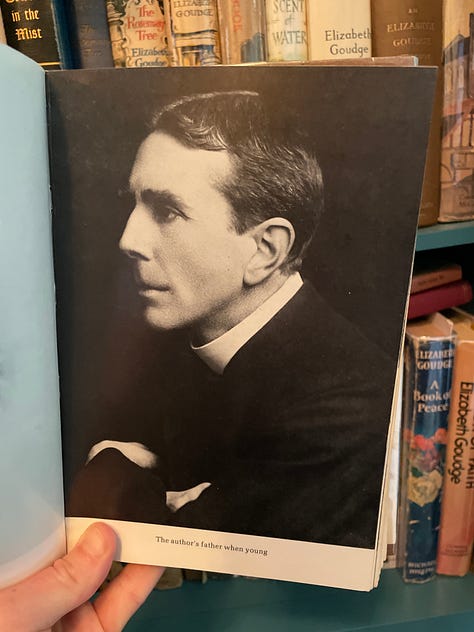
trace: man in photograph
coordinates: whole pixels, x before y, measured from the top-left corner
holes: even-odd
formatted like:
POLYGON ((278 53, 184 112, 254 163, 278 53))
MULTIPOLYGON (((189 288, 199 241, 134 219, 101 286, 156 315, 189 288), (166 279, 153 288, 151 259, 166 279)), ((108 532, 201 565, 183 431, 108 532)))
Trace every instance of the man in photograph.
POLYGON ((163 334, 151 391, 153 426, 142 432, 140 419, 130 419, 134 442, 118 442, 113 435, 93 446, 87 462, 74 481, 67 515, 109 518, 370 548, 374 544, 391 395, 376 385, 394 382, 394 369, 388 357, 345 318, 336 312, 301 274, 303 263, 323 210, 323 179, 313 144, 298 131, 293 122, 268 109, 258 93, 239 91, 192 95, 168 104, 156 115, 151 131, 139 147, 130 175, 130 189, 136 200, 120 239, 120 250, 129 258, 146 325, 163 334))

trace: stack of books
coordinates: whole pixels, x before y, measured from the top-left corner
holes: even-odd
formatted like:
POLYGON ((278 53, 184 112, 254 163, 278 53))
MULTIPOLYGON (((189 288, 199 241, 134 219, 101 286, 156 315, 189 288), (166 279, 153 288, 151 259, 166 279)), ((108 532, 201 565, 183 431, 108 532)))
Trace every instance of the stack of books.
POLYGON ((408 320, 428 315, 437 311, 465 304, 472 300, 473 296, 472 285, 469 280, 463 278, 463 272, 460 264, 453 262, 444 263, 429 261, 416 262, 411 284, 408 314, 408 320))
POLYGON ((422 259, 415 268, 412 280, 404 355, 403 402, 399 416, 400 457, 399 464, 399 496, 396 564, 401 567, 405 581, 419 583, 431 580, 438 574, 463 575, 467 573, 471 562, 474 538, 474 313, 472 301, 472 286, 463 276, 462 266, 454 262, 434 263, 422 259))

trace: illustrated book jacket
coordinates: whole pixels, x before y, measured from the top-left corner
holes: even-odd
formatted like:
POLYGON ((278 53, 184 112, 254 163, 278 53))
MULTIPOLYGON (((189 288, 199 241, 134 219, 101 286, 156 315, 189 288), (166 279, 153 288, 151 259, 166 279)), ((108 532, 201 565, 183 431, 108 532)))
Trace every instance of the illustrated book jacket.
POLYGON ((465 221, 474 219, 473 185, 474 179, 474 157, 470 135, 474 97, 473 51, 472 40, 474 29, 474 2, 470 0, 460 3, 453 0, 444 0, 443 9, 443 60, 442 64, 443 82, 442 113, 441 162, 440 176, 441 182, 439 222, 465 221))
POLYGON ((89 523, 99 519, 110 523, 119 536, 119 560, 368 590, 376 586, 386 547, 385 498, 394 390, 405 319, 435 72, 427 68, 309 66, 107 69, 45 73, 37 64, 1 46, 0 80, 10 85, 3 107, 2 128, 1 300, 0 403, 5 435, 2 442, 0 581, 8 584, 53 560, 65 546, 71 547, 89 523), (406 108, 403 94, 410 94, 413 107, 406 108))
POLYGON ((404 365, 404 387, 401 460, 400 464, 399 523, 398 552, 404 580, 409 583, 422 583, 435 577, 442 494, 442 487, 446 458, 447 425, 451 398, 451 388, 456 339, 452 322, 439 312, 425 318, 412 321, 407 325, 404 365))

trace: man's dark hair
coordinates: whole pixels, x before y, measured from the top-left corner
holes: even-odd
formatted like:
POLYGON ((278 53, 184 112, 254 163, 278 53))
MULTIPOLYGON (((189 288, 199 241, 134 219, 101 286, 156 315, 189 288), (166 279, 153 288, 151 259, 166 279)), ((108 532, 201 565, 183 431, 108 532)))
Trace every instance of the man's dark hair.
POLYGON ((293 225, 296 235, 295 242, 285 264, 287 271, 299 270, 305 252, 312 238, 323 207, 323 187, 322 176, 318 161, 292 120, 282 115, 281 109, 267 107, 258 93, 243 91, 234 91, 191 95, 171 103, 158 112, 153 120, 152 131, 159 131, 170 135, 187 147, 216 151, 227 150, 234 168, 232 177, 218 184, 218 188, 225 196, 233 208, 235 229, 240 234, 268 219, 279 216, 285 218, 293 225))

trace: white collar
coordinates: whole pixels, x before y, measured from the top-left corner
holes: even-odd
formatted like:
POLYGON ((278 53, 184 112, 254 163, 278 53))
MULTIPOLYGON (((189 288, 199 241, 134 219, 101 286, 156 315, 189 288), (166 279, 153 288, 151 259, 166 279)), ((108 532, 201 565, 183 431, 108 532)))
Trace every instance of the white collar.
POLYGON ((232 328, 217 338, 204 345, 198 347, 191 345, 192 350, 216 373, 221 374, 234 355, 266 324, 284 307, 303 285, 303 281, 299 273, 293 273, 282 286, 252 313, 232 328))

